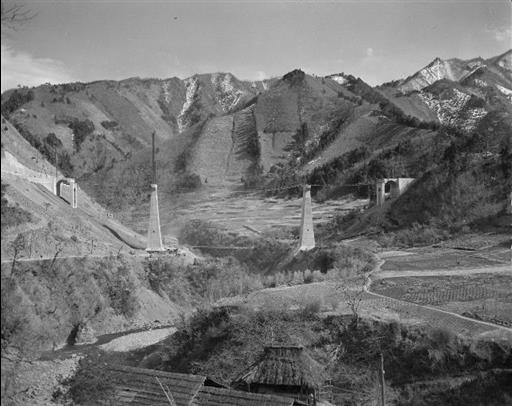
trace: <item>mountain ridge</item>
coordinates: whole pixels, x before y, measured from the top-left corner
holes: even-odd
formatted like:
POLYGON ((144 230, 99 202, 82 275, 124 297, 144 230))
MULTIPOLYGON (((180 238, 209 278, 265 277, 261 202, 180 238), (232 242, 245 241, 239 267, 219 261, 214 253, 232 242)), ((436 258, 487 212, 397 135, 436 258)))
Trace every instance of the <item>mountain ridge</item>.
POLYGON ((78 179, 88 193, 113 210, 123 210, 123 204, 137 205, 147 201, 151 134, 155 131, 158 141, 158 167, 162 193, 191 191, 206 183, 227 187, 250 187, 283 180, 283 170, 296 179, 313 176, 353 151, 365 149, 364 156, 372 156, 404 142, 432 138, 442 126, 455 127, 466 133, 481 132, 495 149, 500 140, 492 140, 491 134, 497 132, 502 139, 510 124, 507 118, 512 112, 508 90, 512 88, 507 66, 512 50, 484 61, 479 57, 464 61, 454 58, 443 61, 437 57, 424 68, 404 79, 373 87, 353 75, 341 73, 320 77, 309 75, 298 69, 277 78, 253 82, 240 80, 230 73, 199 74, 186 78, 151 79, 130 78, 120 81, 99 81, 13 90, 2 94, 2 110, 25 138, 54 164, 54 155, 58 156, 60 169, 78 179), (443 76, 451 69, 449 78, 443 76))

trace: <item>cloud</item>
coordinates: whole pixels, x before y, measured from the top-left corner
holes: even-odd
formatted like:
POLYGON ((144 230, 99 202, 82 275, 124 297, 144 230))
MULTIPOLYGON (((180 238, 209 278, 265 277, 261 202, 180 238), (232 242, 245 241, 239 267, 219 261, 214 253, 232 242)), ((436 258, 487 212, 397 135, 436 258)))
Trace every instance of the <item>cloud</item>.
POLYGON ((268 77, 266 73, 263 71, 257 71, 256 73, 256 77, 257 79, 255 80, 261 81, 267 78, 268 77))
POLYGON ((30 86, 36 86, 47 82, 54 83, 63 83, 73 81, 71 74, 62 62, 49 58, 37 58, 26 52, 20 52, 2 43, 1 48, 1 91, 16 87, 17 85, 30 86))
POLYGON ((366 56, 370 58, 374 56, 374 49, 370 47, 366 49, 366 56))
POLYGON ((262 81, 269 78, 269 75, 265 72, 260 70, 256 71, 249 71, 245 73, 242 71, 236 71, 235 69, 234 73, 236 77, 243 80, 254 81, 262 81))
POLYGON ((512 41, 512 28, 508 27, 504 27, 506 28, 497 28, 487 29, 486 32, 491 33, 494 37, 496 41, 500 42, 509 41, 509 45, 512 41))

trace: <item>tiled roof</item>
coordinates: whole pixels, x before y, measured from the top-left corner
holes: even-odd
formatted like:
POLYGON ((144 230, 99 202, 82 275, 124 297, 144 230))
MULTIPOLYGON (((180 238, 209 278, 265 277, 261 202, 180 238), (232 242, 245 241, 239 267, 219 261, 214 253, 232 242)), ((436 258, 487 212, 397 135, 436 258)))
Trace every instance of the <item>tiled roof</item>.
POLYGON ((156 378, 158 378, 166 390, 171 393, 177 406, 189 406, 192 400, 207 379, 203 376, 175 373, 132 367, 117 365, 110 365, 109 369, 116 391, 115 405, 160 406, 169 406, 169 403, 156 378))
POLYGON ((272 395, 251 393, 229 389, 210 387, 202 387, 192 402, 191 406, 294 406, 294 399, 272 395))

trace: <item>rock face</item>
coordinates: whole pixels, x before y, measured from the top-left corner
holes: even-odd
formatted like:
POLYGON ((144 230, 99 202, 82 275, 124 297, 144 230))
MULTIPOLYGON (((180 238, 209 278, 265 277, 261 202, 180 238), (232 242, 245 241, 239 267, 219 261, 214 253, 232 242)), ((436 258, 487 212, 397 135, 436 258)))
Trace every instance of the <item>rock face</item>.
MULTIPOLYGON (((464 62, 457 59, 443 60, 439 58, 435 58, 430 64, 405 80, 400 84, 399 88, 402 92, 419 91, 439 80, 446 79, 454 81, 458 80, 465 74, 466 74, 472 70, 473 65, 469 63, 464 66, 464 62)), ((477 64, 481 64, 480 60, 477 64)))
POLYGON ((77 329, 76 335, 75 338, 75 345, 91 344, 96 342, 97 340, 94 329, 86 322, 84 323, 80 323, 77 329))
POLYGON ((471 131, 475 129, 480 121, 487 113, 486 109, 482 107, 470 107, 471 94, 459 90, 454 87, 447 95, 445 92, 444 97, 437 97, 433 94, 428 92, 421 92, 420 97, 436 114, 440 123, 456 127, 461 128, 467 131, 471 131))

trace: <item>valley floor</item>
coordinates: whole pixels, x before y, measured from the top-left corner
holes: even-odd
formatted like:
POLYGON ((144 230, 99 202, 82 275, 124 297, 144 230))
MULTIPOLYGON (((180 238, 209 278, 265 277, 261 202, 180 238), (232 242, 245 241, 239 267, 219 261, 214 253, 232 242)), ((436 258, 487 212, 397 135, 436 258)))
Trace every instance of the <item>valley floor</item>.
MULTIPOLYGON (((366 285, 344 282, 322 282, 292 286, 282 286, 256 291, 245 296, 221 300, 217 305, 246 306, 255 309, 299 309, 308 304, 319 302, 321 314, 351 314, 350 301, 359 301, 358 310, 361 317, 387 321, 395 321, 407 325, 427 325, 431 327, 447 329, 458 335, 472 339, 483 340, 512 341, 512 275, 510 241, 508 236, 481 236, 480 243, 464 244, 459 241, 446 242, 442 246, 381 251, 376 253, 380 260, 366 285)), ((23 362, 16 366, 10 359, 2 359, 3 371, 18 367, 21 379, 10 384, 19 388, 14 404, 54 405, 54 394, 66 390, 61 381, 72 374, 84 349, 79 347, 69 349, 55 357, 48 357, 32 362, 23 362)), ((110 337, 108 341, 101 340, 87 348, 124 352, 151 345, 173 333, 176 329, 169 327, 151 331, 137 331, 110 337)), ((375 246, 369 240, 359 239, 348 243, 357 246, 367 246, 375 251, 375 246)), ((268 201, 259 205, 260 209, 276 202, 268 201)), ((5 375, 2 380, 5 385, 5 375)))
MULTIPOLYGON (((359 311, 361 316, 413 325, 426 324, 432 327, 449 329, 454 333, 474 338, 481 337, 512 340, 511 316, 512 312, 512 268, 510 264, 510 248, 506 253, 500 246, 492 250, 493 260, 485 266, 474 267, 474 263, 466 261, 465 265, 456 267, 444 265, 458 256, 467 257, 467 253, 447 248, 427 249, 385 252, 380 253, 381 261, 364 288, 355 284, 347 285, 343 280, 337 283, 323 282, 294 286, 277 287, 252 293, 243 298, 231 298, 220 302, 224 304, 249 306, 256 309, 265 308, 282 308, 295 309, 308 303, 319 302, 323 311, 343 314, 350 313, 349 302, 360 298, 359 311), (419 295, 422 300, 410 295, 412 289, 407 281, 414 277, 426 282, 418 289, 423 296, 419 295), (383 289, 382 286, 394 285, 396 280, 401 281, 401 291, 383 289), (443 278, 452 278, 451 284, 443 282, 435 284, 443 278), (360 295, 347 298, 346 290, 360 295), (397 269, 393 269, 394 260, 402 265, 397 269), (473 316, 472 310, 478 313, 476 317, 466 317, 473 316), (437 263, 432 258, 434 251, 437 263)), ((482 257, 476 256, 476 262, 480 261, 482 257)))
MULTIPOLYGON (((226 227, 232 232, 243 235, 252 235, 264 232, 276 232, 280 229, 287 228, 300 227, 302 197, 288 199, 278 198, 262 198, 261 194, 244 190, 239 187, 220 187, 203 185, 201 189, 194 192, 182 194, 178 197, 165 195, 159 196, 160 217, 163 235, 175 236, 180 227, 192 218, 211 222, 226 227)), ((327 223, 336 215, 341 215, 351 210, 361 208, 369 204, 368 199, 348 199, 330 200, 320 204, 313 202, 313 220, 316 225, 327 223)), ((147 229, 147 218, 150 208, 143 205, 132 209, 129 215, 122 221, 138 232, 144 234, 147 229)))

